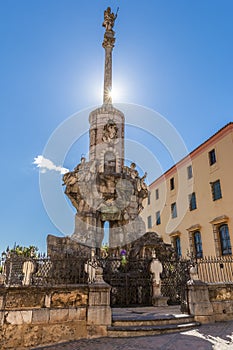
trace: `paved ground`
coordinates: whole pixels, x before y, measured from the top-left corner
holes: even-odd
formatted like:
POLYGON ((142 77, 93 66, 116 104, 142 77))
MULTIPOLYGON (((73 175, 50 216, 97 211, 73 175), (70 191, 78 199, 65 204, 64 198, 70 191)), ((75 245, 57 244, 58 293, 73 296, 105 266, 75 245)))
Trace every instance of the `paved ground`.
MULTIPOLYGON (((226 322, 222 322, 201 326, 191 331, 177 333, 143 337, 125 338, 109 338, 85 339, 49 346, 36 348, 37 350, 41 349, 54 350, 158 350, 156 349, 165 350, 207 350, 211 349, 218 350, 233 350, 233 321, 226 322)), ((115 314, 128 314, 133 310, 121 309, 113 310, 115 314)), ((176 308, 168 308, 167 314, 172 314, 179 318, 179 313, 176 308)), ((165 314, 164 309, 157 308, 157 315, 165 314)), ((148 308, 140 311, 147 313, 151 311, 148 308)), ((140 312, 137 308, 135 311, 140 312)), ((155 313, 153 307, 153 314, 155 313)))

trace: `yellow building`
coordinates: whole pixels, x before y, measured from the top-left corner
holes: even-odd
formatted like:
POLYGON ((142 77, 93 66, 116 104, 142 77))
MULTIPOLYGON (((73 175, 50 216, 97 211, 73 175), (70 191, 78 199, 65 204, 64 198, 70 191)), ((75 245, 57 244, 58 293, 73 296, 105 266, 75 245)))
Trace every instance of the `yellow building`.
POLYGON ((184 256, 188 253, 192 253, 199 258, 206 256, 226 256, 232 254, 233 234, 233 123, 231 122, 224 127, 180 161, 152 183, 149 187, 150 191, 150 195, 144 204, 145 209, 141 213, 147 227, 147 231, 155 231, 168 243, 172 242, 178 254, 184 256))

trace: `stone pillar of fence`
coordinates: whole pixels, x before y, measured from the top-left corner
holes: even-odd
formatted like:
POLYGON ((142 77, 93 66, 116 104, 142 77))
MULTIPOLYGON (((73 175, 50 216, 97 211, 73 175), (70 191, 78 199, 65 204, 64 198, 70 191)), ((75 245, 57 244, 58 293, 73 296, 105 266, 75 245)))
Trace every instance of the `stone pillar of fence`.
POLYGON ((104 282, 103 277, 103 272, 102 268, 98 267, 96 271, 96 276, 94 282, 89 284, 89 298, 87 314, 87 332, 90 337, 98 336, 107 336, 107 326, 110 326, 112 321, 112 314, 110 304, 110 294, 111 286, 104 282))
POLYGON ((200 280, 198 278, 197 272, 195 267, 190 267, 190 273, 191 279, 187 282, 188 292, 188 301, 190 314, 194 315, 195 320, 202 323, 210 323, 215 321, 213 307, 210 301, 209 296, 208 285, 200 280))

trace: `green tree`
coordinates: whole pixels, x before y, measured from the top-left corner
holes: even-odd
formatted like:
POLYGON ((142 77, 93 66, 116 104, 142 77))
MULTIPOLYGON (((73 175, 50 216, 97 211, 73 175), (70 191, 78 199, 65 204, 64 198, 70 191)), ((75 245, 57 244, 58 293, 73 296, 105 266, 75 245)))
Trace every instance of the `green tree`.
POLYGON ((11 248, 7 247, 6 252, 6 253, 4 252, 2 253, 2 257, 4 253, 7 255, 5 256, 10 256, 14 255, 26 257, 37 257, 38 255, 38 249, 37 247, 32 245, 28 246, 29 247, 17 245, 15 244, 13 248, 11 248))

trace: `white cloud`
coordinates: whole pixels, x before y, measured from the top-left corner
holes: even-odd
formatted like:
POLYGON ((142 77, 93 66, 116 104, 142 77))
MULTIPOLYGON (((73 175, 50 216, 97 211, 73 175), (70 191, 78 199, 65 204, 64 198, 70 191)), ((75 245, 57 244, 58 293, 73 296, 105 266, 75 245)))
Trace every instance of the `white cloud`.
POLYGON ((42 173, 44 173, 48 170, 53 170, 61 173, 62 175, 70 171, 68 170, 70 169, 63 168, 65 167, 57 166, 50 160, 45 158, 42 155, 38 155, 38 156, 34 158, 34 160, 33 164, 37 165, 38 168, 40 168, 42 173))

